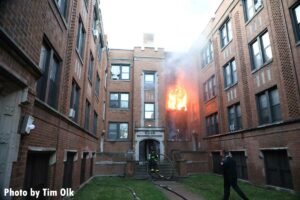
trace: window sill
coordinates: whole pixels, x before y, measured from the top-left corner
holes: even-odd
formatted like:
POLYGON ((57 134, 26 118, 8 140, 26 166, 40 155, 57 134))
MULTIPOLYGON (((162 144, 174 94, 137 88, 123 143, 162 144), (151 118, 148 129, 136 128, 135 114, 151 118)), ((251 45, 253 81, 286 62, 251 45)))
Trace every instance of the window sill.
POLYGON ((111 81, 122 82, 130 82, 132 80, 128 79, 111 79, 111 81))
POLYGON ((127 111, 125 112, 130 111, 130 108, 113 108, 109 107, 109 110, 112 111, 118 112, 119 111, 127 111))
POLYGON ((251 71, 253 72, 250 73, 254 74, 259 71, 266 66, 267 66, 273 62, 273 59, 270 59, 270 60, 264 63, 264 64, 257 68, 251 71))
POLYGON ((282 119, 281 121, 277 121, 263 124, 258 125, 257 128, 261 128, 270 126, 279 124, 283 123, 282 119))
POLYGON ((230 85, 225 88, 224 87, 224 91, 226 91, 232 88, 238 84, 238 82, 236 82, 230 85))
POLYGON ((130 140, 128 139, 107 139, 104 141, 109 142, 130 142, 130 140))
POLYGON ((246 26, 250 23, 252 23, 250 22, 254 20, 253 19, 259 14, 257 13, 261 13, 259 12, 264 8, 263 4, 255 13, 252 17, 245 22, 245 26, 246 26))
POLYGON ((300 40, 296 42, 296 47, 299 47, 300 45, 300 40))
POLYGON ((221 53, 228 45, 229 47, 229 45, 233 40, 232 38, 228 43, 221 48, 221 53))
POLYGON ((236 130, 230 131, 228 131, 228 134, 233 134, 238 133, 244 130, 242 129, 244 128, 241 128, 236 130))
POLYGON ((202 66, 201 64, 201 69, 203 69, 207 67, 209 65, 215 60, 213 58, 211 61, 204 65, 202 66))

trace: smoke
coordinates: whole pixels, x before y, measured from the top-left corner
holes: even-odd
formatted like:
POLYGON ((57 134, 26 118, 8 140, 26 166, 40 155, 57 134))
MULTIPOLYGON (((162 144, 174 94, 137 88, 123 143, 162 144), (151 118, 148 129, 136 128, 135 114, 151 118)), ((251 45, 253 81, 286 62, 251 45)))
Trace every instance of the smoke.
POLYGON ((135 46, 142 46, 142 35, 147 32, 155 34, 156 46, 161 47, 169 51, 185 52, 189 50, 191 46, 203 30, 216 10, 221 1, 222 0, 212 0, 208 1, 196 0, 126 0, 101 0, 101 6, 103 18, 103 23, 105 32, 108 36, 109 47, 112 48, 131 49, 135 46))

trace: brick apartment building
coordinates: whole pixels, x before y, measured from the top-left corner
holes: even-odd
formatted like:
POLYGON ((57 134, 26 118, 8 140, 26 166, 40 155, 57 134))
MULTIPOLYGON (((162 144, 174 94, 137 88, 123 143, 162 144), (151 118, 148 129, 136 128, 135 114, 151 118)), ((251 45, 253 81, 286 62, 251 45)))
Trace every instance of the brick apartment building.
POLYGON ((101 14, 98 0, 76 0, 72 1, 62 0, 26 1, 21 0, 7 1, 0 1, 0 106, 0 181, 1 199, 10 197, 3 197, 3 189, 11 187, 15 190, 32 188, 37 190, 43 188, 58 190, 63 187, 70 187, 76 189, 93 174, 94 157, 99 148, 99 140, 103 127, 103 114, 104 80, 107 63, 107 54, 102 24, 101 14))
POLYGON ((239 178, 247 180, 255 184, 275 186, 300 191, 300 97, 300 51, 299 46, 300 2, 295 0, 224 0, 215 13, 214 17, 207 26, 203 34, 204 41, 201 41, 201 56, 197 60, 200 92, 200 135, 203 147, 209 154, 210 168, 216 173, 220 173, 220 150, 225 149, 230 150, 237 161, 239 178))

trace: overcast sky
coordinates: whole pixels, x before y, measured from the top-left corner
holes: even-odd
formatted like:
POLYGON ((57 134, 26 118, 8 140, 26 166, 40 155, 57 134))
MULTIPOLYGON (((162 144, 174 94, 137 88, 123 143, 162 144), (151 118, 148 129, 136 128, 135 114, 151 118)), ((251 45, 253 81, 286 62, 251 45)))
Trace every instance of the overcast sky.
POLYGON ((101 0, 100 2, 103 19, 104 30, 108 37, 108 44, 109 48, 133 49, 134 46, 142 46, 142 39, 143 33, 153 33, 154 35, 156 46, 164 48, 169 51, 184 51, 188 49, 205 27, 221 2, 223 0, 101 0))

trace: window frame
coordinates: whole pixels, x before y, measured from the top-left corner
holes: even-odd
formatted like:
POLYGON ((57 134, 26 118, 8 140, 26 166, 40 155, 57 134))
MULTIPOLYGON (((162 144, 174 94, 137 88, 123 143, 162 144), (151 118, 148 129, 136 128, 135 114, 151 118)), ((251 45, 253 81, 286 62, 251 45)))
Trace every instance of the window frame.
POLYGON ((203 68, 213 61, 214 59, 213 48, 213 44, 211 38, 209 41, 202 50, 201 54, 202 58, 202 68, 203 68))
POLYGON ((129 123, 127 122, 115 122, 109 121, 108 124, 108 129, 107 140, 112 141, 116 141, 129 140, 129 123), (121 134, 120 129, 121 124, 127 124, 127 138, 120 138, 121 134), (110 138, 110 135, 111 131, 110 126, 111 124, 115 124, 117 126, 116 133, 116 138, 110 138))
POLYGON ((111 64, 111 70, 110 69, 111 73, 110 72, 111 78, 111 80, 118 81, 127 81, 131 79, 130 72, 131 74, 131 69, 130 64, 111 64), (112 74, 113 76, 112 70, 113 66, 118 66, 120 71, 119 77, 120 76, 118 79, 113 79, 113 78, 112 74), (123 78, 123 67, 128 67, 129 71, 128 72, 128 79, 123 78))
POLYGON ((258 124, 261 125, 271 124, 276 123, 282 121, 282 113, 281 115, 282 110, 281 106, 280 97, 279 91, 277 87, 273 87, 256 94, 256 100, 258 119, 258 124), (274 120, 274 114, 271 106, 273 99, 271 99, 271 93, 277 90, 278 94, 278 102, 280 103, 275 105, 278 106, 279 104, 279 111, 280 115, 276 117, 280 117, 279 118, 278 120, 274 120), (262 116, 262 110, 260 101, 260 97, 262 97, 262 95, 266 95, 266 101, 267 107, 268 121, 263 121, 262 116))
POLYGON ((205 121, 206 135, 209 136, 215 135, 219 134, 219 123, 218 114, 217 112, 212 114, 211 114, 205 117, 205 121), (212 123, 213 122, 215 123, 212 123))
POLYGON ((207 102, 216 97, 217 92, 216 91, 216 79, 215 74, 213 75, 203 83, 203 85, 204 91, 203 89, 204 95, 204 102, 207 102), (210 89, 210 85, 211 83, 211 87, 210 89), (206 90, 207 88, 207 92, 206 90))
POLYGON ((98 98, 100 94, 100 77, 98 73, 96 73, 96 78, 95 89, 95 93, 98 98))
POLYGON ((59 105, 58 98, 59 100, 59 96, 61 77, 61 71, 62 61, 51 44, 49 43, 47 39, 44 39, 43 41, 40 53, 39 68, 43 74, 37 82, 36 90, 37 92, 37 98, 44 102, 48 105, 57 110, 59 105), (57 69, 53 72, 55 72, 55 79, 54 86, 51 82, 51 77, 53 70, 53 69, 57 69), (43 49, 47 50, 46 59, 44 56, 42 48, 43 49), (50 92, 51 87, 55 87, 55 91, 50 92), (43 55, 43 59, 42 58, 42 53, 43 55), (54 98, 51 96, 54 95, 54 98))
POLYGON ((93 126, 93 131, 92 131, 94 135, 97 135, 98 121, 98 115, 96 111, 94 111, 93 126))
POLYGON ((121 109, 128 110, 130 107, 130 93, 128 92, 110 92, 109 95, 109 108, 112 109, 121 109), (128 106, 127 108, 123 107, 121 107, 121 102, 122 102, 121 98, 122 94, 127 94, 128 96, 128 106), (113 94, 117 94, 118 96, 118 100, 111 100, 111 95, 113 94), (118 101, 118 105, 120 106, 117 107, 112 107, 112 105, 111 101, 118 101))
POLYGON ((94 58, 92 52, 90 52, 90 54, 88 66, 88 79, 91 85, 92 85, 93 79, 94 64, 95 62, 94 63, 94 58))
POLYGON ((272 62, 273 58, 273 53, 269 31, 267 29, 262 32, 249 43, 249 50, 251 61, 251 71, 254 72, 260 69, 269 63, 272 62), (270 59, 266 60, 266 55, 265 48, 263 44, 262 37, 266 34, 268 34, 269 35, 269 39, 271 51, 272 56, 270 59), (253 47, 252 47, 257 41, 258 43, 259 55, 260 55, 262 63, 258 66, 255 65, 255 57, 253 49, 253 47))
POLYGON ((75 115, 74 117, 70 117, 74 122, 78 122, 79 103, 80 99, 80 88, 78 84, 77 84, 75 80, 72 81, 72 86, 70 102, 70 109, 74 109, 75 111, 75 115), (75 94, 74 92, 75 90, 75 94))
POLYGON ((84 123, 84 129, 88 131, 90 131, 90 119, 91 105, 89 101, 87 99, 86 101, 85 108, 84 123))
POLYGON ((242 118, 241 113, 242 115, 240 104, 241 103, 237 103, 227 107, 228 123, 228 129, 229 133, 241 130, 243 129, 242 122, 242 118), (232 122, 231 119, 231 109, 235 110, 234 111, 233 116, 234 114, 233 123, 234 127, 235 128, 231 129, 232 122), (239 108, 239 113, 238 111, 239 108), (235 126, 236 124, 236 128, 235 126))
POLYGON ((224 88, 227 89, 238 83, 237 69, 237 65, 235 60, 234 58, 232 59, 223 66, 223 70, 224 84, 224 88), (229 77, 230 75, 230 83, 227 84, 227 75, 226 70, 228 66, 230 71, 229 77), (233 69, 233 61, 235 65, 235 72, 233 69), (235 79, 237 80, 234 80, 235 79))
POLYGON ((220 35, 221 49, 225 48, 233 39, 232 27, 232 23, 230 18, 228 17, 220 27, 219 29, 220 35), (226 37, 227 41, 226 44, 223 40, 223 33, 222 31, 225 27, 226 33, 226 37), (229 29, 228 23, 229 25, 229 22, 231 27, 229 29), (229 39, 229 35, 231 36, 229 39))
POLYGON ((289 10, 290 10, 291 21, 292 23, 294 33, 295 41, 297 44, 300 43, 300 21, 298 24, 297 21, 297 16, 295 11, 298 6, 300 9, 300 2, 296 2, 295 4, 291 6, 289 10))
POLYGON ((76 47, 76 51, 79 56, 79 57, 81 60, 83 62, 85 47, 86 31, 84 26, 83 21, 81 17, 79 17, 78 24, 77 32, 76 47))
POLYGON ((148 121, 149 119, 149 121, 154 120, 155 120, 155 103, 153 102, 144 102, 144 119, 148 121), (153 105, 153 111, 146 111, 146 104, 153 105), (150 118, 146 118, 146 112, 150 113, 148 112, 153 112, 153 117, 150 118))
POLYGON ((252 12, 253 10, 253 14, 250 18, 249 15, 249 11, 247 3, 247 1, 250 1, 248 0, 243 0, 243 6, 244 14, 244 18, 246 23, 252 20, 255 16, 264 6, 263 4, 263 0, 258 0, 261 1, 261 5, 256 9, 255 7, 255 3, 254 1, 256 0, 249 0, 252 1, 252 5, 253 9, 252 12))

